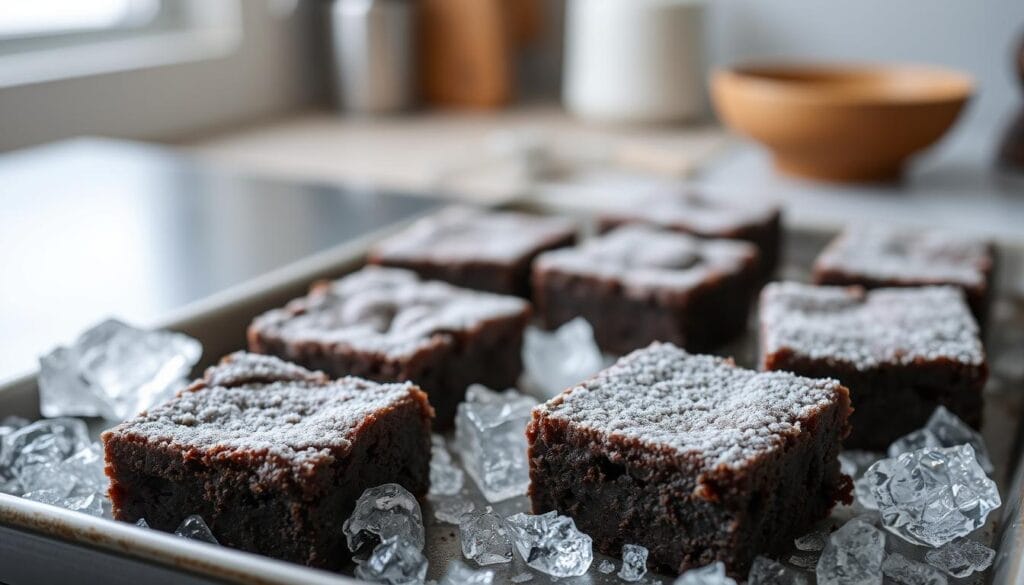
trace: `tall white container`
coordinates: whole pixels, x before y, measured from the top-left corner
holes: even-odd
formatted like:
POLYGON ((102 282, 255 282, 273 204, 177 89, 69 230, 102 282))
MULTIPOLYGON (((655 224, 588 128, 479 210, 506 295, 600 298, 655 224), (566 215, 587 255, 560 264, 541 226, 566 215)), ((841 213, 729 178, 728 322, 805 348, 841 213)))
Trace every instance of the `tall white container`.
POLYGON ((703 113, 706 99, 703 51, 704 0, 569 0, 567 7, 565 61, 563 72, 563 100, 568 110, 583 118, 606 122, 648 123, 678 121, 695 118, 703 113))

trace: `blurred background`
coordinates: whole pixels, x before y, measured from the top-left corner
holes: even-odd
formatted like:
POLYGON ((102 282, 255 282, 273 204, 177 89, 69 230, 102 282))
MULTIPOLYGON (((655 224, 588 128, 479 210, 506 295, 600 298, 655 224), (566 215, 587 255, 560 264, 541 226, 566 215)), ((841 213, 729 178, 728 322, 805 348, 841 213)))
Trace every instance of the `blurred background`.
POLYGON ((0 308, 0 330, 11 342, 0 351, 0 380, 30 369, 37 355, 108 313, 149 325, 186 306, 453 199, 490 203, 529 198, 582 207, 622 203, 664 185, 693 185, 726 198, 782 201, 789 226, 830 231, 853 219, 951 227, 1015 245, 1024 243, 1023 146, 1024 4, 1018 0, 931 0, 832 2, 797 0, 193 0, 38 0, 0 4, 0 308), (709 73, 741 63, 869 64, 874 70, 840 78, 757 73, 729 86, 712 85, 709 73), (866 170, 826 170, 826 153, 842 162, 877 155, 892 158, 866 170), (781 165, 782 153, 795 147, 820 158, 821 166, 781 165), (776 98, 824 105, 806 114, 759 102, 776 98), (937 78, 877 67, 897 64, 925 65, 937 78), (871 117, 893 107, 897 118, 871 117), (902 107, 923 112, 919 124, 902 107), (843 155, 827 148, 845 139, 843 155))

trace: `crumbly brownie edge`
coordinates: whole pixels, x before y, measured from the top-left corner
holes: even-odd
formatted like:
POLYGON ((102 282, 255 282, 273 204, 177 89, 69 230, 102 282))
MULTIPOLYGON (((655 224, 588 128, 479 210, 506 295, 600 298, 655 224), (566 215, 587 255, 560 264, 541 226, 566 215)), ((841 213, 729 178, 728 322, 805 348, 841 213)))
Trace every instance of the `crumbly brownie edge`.
POLYGON ((651 551, 651 563, 662 570, 676 573, 720 559, 727 564, 730 573, 741 577, 757 552, 776 552, 815 521, 825 516, 836 501, 850 502, 851 481, 840 473, 837 457, 843 435, 848 431, 849 396, 840 386, 835 403, 803 421, 804 432, 795 440, 787 442, 785 448, 759 458, 744 472, 722 467, 699 475, 690 464, 649 446, 572 427, 570 423, 547 416, 543 409, 536 409, 527 431, 530 448, 531 501, 535 514, 552 509, 573 516, 580 528, 594 539, 596 548, 607 554, 618 555, 623 543, 641 543, 651 551))
POLYGON ((256 453, 206 453, 161 442, 152 442, 131 432, 125 424, 103 434, 103 439, 115 519, 131 522, 144 517, 152 528, 171 532, 184 517, 193 513, 202 515, 222 544, 290 561, 330 569, 337 569, 350 558, 337 524, 350 514, 355 501, 365 488, 388 482, 398 482, 418 496, 425 495, 429 481, 430 419, 432 411, 423 392, 412 387, 408 398, 370 415, 356 431, 351 450, 339 457, 327 456, 315 467, 296 471, 282 466, 278 472, 255 475, 253 465, 273 463, 256 453))

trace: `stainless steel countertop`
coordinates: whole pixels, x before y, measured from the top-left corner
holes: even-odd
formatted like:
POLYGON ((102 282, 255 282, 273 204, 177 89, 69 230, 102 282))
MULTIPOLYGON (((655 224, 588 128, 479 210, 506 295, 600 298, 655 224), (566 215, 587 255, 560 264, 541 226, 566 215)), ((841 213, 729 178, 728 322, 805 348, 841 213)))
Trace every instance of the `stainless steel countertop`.
POLYGON ((210 167, 170 149, 136 143, 99 139, 79 139, 0 155, 0 383, 34 369, 37 357, 58 343, 69 343, 79 331, 110 315, 141 325, 154 324, 169 312, 271 271, 441 205, 439 200, 371 190, 257 179, 210 167))

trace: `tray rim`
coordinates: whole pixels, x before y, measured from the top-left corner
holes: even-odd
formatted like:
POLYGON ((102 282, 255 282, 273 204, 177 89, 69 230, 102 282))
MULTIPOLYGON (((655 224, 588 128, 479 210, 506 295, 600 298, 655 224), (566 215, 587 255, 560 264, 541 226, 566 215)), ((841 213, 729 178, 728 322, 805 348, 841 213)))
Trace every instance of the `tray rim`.
MULTIPOLYGON (((370 585, 365 581, 248 552, 191 541, 158 531, 141 529, 115 520, 90 516, 0 493, 0 522, 46 536, 136 559, 153 562, 169 568, 229 582, 268 585, 305 584, 370 585)), ((344 272, 359 268, 372 244, 423 217, 439 213, 452 205, 467 205, 463 203, 441 202, 440 207, 426 211, 300 260, 181 308, 157 321, 152 327, 180 330, 190 328, 238 305, 296 284, 309 285, 315 274, 330 271, 344 272)), ((995 564, 987 575, 987 582, 1002 584, 1024 583, 1024 454, 1017 444, 1014 470, 993 544, 1000 544, 995 564), (1005 545, 1013 546, 1011 551, 1002 550, 1005 545)), ((548 202, 525 197, 517 200, 481 205, 477 207, 573 215, 595 213, 597 208, 586 209, 575 206, 559 208, 548 202)), ((0 404, 12 393, 34 391, 36 374, 32 372, 0 384, 0 404)), ((827 227, 787 226, 787 231, 811 235, 836 233, 827 227)))

